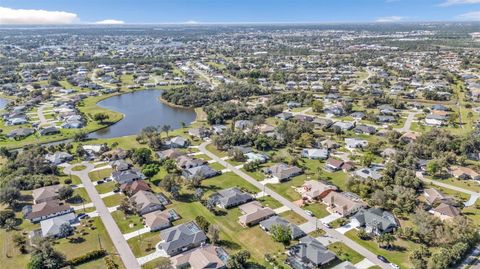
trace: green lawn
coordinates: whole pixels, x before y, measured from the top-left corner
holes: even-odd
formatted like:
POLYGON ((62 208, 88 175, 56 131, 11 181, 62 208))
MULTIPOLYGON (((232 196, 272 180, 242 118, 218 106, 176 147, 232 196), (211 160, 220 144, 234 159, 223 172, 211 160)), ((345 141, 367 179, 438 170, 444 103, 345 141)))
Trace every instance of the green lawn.
POLYGON ((129 215, 125 216, 125 214, 120 210, 118 210, 111 213, 111 214, 118 226, 122 233, 129 233, 140 229, 144 227, 143 222, 143 218, 137 215, 129 215))
POLYGON ((268 187, 291 201, 296 201, 300 199, 301 199, 301 195, 296 191, 294 187, 298 187, 302 186, 306 178, 306 176, 304 175, 300 175, 286 182, 275 184, 267 184, 268 187))
POLYGON ((225 170, 225 167, 219 163, 217 162, 212 163, 207 165, 209 166, 213 169, 219 171, 223 170, 224 168, 225 170))
POLYGON ((217 148, 212 144, 210 144, 206 146, 206 149, 217 156, 221 158, 224 157, 228 156, 228 152, 224 151, 217 150, 217 148))
POLYGON ((274 199, 270 196, 266 196, 256 199, 264 206, 270 207, 271 209, 275 209, 281 207, 282 205, 280 202, 274 199))
POLYGON ((149 232, 151 233, 146 233, 130 239, 127 242, 132 250, 134 254, 137 258, 140 257, 147 255, 155 251, 155 247, 157 243, 161 240, 160 233, 158 232, 149 232))
MULTIPOLYGON (((266 233, 258 226, 247 228, 243 228, 238 222, 238 218, 241 214, 239 209, 235 208, 228 210, 226 215, 220 216, 215 216, 204 207, 200 202, 180 201, 175 201, 173 204, 168 206, 168 208, 174 208, 182 218, 174 223, 176 224, 183 223, 193 219, 197 216, 203 216, 211 223, 218 225, 220 229, 220 243, 229 253, 233 253, 242 249, 250 250, 253 260, 265 266, 264 255, 266 253, 275 253, 284 252, 284 246, 273 241, 270 236, 266 233)), ((185 199, 190 196, 185 195, 185 199)))
POLYGON ((297 225, 303 224, 303 223, 307 222, 307 220, 298 214, 291 210, 289 210, 278 215, 285 219, 297 225))
POLYGON ((86 191, 85 188, 77 188, 73 190, 75 191, 74 192, 73 196, 79 195, 82 198, 84 203, 90 203, 91 201, 91 200, 86 191))
POLYGON ((331 251, 337 255, 338 259, 339 259, 343 261, 348 261, 352 263, 352 264, 356 264, 364 259, 364 257, 357 252, 341 242, 337 242, 330 244, 327 248, 331 251))
POLYGON ((71 171, 72 170, 73 171, 81 171, 86 169, 86 166, 84 165, 79 165, 72 167, 71 171))
POLYGON ((162 257, 151 261, 147 263, 142 266, 142 269, 157 269, 159 267, 158 264, 163 264, 164 260, 169 258, 166 258, 162 257))
POLYGON ((96 217, 91 219, 82 221, 82 224, 76 227, 76 231, 85 233, 85 235, 76 234, 70 237, 81 237, 85 240, 79 243, 73 243, 67 238, 60 239, 55 241, 55 248, 61 252, 66 255, 67 259, 71 259, 85 254, 85 253, 103 248, 107 250, 111 254, 115 253, 116 251, 110 239, 100 218, 96 217), (91 222, 90 226, 85 225, 89 222, 91 222))
POLYGON ((98 171, 93 171, 88 174, 91 180, 93 181, 97 181, 102 179, 106 177, 110 177, 112 173, 112 169, 110 168, 105 168, 107 169, 96 170, 98 171))
POLYGON ((116 194, 103 198, 103 200, 104 202, 107 207, 111 207, 120 205, 121 201, 125 198, 125 196, 121 194, 116 194))
POLYGON ((113 181, 109 181, 111 182, 108 182, 101 184, 95 186, 96 190, 101 194, 110 192, 114 190, 116 183, 113 181))
POLYGON ((313 204, 309 204, 303 207, 304 210, 308 210, 312 212, 316 218, 322 218, 327 216, 331 214, 326 210, 326 206, 324 204, 318 203, 311 203, 313 204))
POLYGON ((244 179, 232 172, 228 172, 215 177, 203 180, 201 185, 209 191, 217 191, 221 189, 224 189, 232 187, 237 187, 241 189, 244 189, 252 193, 258 193, 260 190, 246 181, 244 179))
POLYGON ((410 251, 419 247, 419 245, 409 241, 398 239, 393 244, 398 247, 398 250, 388 250, 382 249, 378 247, 378 243, 374 240, 364 240, 360 239, 357 235, 358 231, 354 229, 346 233, 345 235, 358 243, 375 254, 384 256, 391 262, 395 263, 402 268, 412 268, 412 265, 409 260, 409 253, 410 251))

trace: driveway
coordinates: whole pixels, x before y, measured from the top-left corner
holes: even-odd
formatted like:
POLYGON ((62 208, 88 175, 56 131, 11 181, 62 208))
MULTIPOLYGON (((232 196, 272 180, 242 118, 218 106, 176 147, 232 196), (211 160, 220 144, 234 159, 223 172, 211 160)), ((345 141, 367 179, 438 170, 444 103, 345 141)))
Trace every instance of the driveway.
POLYGON ((87 162, 83 162, 72 166, 66 166, 64 170, 64 174, 70 174, 78 176, 81 180, 83 184, 103 223, 119 255, 127 269, 141 269, 140 265, 133 253, 124 237, 103 201, 97 191, 88 175, 89 172, 94 169, 94 165, 87 162), (72 167, 79 166, 77 165, 82 165, 86 166, 86 169, 79 171, 72 171, 72 167))
POLYGON ((337 213, 334 213, 330 214, 330 215, 323 218, 319 219, 323 224, 327 224, 332 222, 342 217, 342 216, 337 213))
POLYGON ((386 264, 379 260, 376 255, 351 239, 333 229, 328 228, 319 222, 317 218, 312 217, 305 213, 303 209, 274 191, 263 185, 252 177, 228 163, 206 149, 206 146, 211 142, 204 142, 198 148, 209 157, 216 160, 222 165, 229 169, 234 173, 241 177, 248 182, 259 189, 262 190, 283 205, 288 207, 308 221, 311 228, 317 226, 325 231, 327 235, 338 239, 351 248, 356 250, 360 254, 376 264, 377 265, 382 268, 389 268, 386 264))

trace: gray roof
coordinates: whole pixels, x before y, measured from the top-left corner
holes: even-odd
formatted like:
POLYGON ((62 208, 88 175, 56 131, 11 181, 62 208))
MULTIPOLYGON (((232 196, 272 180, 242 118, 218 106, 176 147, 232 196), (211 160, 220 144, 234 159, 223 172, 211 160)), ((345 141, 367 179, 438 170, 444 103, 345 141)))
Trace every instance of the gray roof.
POLYGON ((207 240, 205 233, 193 222, 189 222, 161 231, 160 235, 164 242, 160 243, 161 247, 168 253, 176 252, 178 250, 191 245, 196 245, 201 243, 207 240))
POLYGON ((278 216, 272 216, 272 217, 268 219, 261 222, 260 223, 261 227, 268 231, 270 230, 272 226, 276 225, 285 226, 289 228, 290 228, 292 239, 295 239, 305 235, 305 234, 297 225, 293 224, 282 218, 278 216))
POLYGON ((222 207, 226 208, 243 204, 252 200, 253 200, 253 196, 250 194, 233 187, 234 188, 230 188, 223 190, 218 191, 218 202, 222 207))
POLYGON ((61 225, 66 223, 66 224, 70 225, 76 218, 74 212, 67 214, 44 220, 40 222, 43 237, 51 236, 55 236, 60 233, 60 229, 61 225))
POLYGON ((323 265, 335 260, 336 255, 330 251, 325 247, 317 240, 309 236, 306 236, 300 239, 300 243, 295 246, 296 254, 299 258, 306 259, 312 263, 318 266, 323 265))
POLYGON ((367 209, 361 209, 351 218, 355 218, 360 224, 362 226, 367 225, 365 226, 374 227, 382 231, 388 231, 398 226, 395 218, 392 213, 383 210, 379 208, 371 208, 367 209))

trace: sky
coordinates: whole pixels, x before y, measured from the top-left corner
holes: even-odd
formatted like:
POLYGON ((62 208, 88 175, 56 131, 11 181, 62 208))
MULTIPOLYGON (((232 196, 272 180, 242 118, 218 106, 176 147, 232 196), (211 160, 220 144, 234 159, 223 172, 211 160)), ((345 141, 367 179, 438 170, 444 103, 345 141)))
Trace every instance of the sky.
POLYGON ((196 24, 209 23, 309 23, 376 22, 387 23, 391 22, 444 21, 480 21, 480 0, 0 0, 0 24, 6 25, 15 24, 150 24, 177 23, 196 24))

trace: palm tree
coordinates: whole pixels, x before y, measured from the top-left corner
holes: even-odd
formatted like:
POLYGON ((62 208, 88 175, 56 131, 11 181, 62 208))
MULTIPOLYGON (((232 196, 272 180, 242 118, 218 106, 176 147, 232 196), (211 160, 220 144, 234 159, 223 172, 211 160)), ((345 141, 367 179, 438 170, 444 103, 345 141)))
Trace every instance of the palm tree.
POLYGON ((162 131, 166 133, 167 138, 168 138, 168 134, 171 129, 171 126, 169 125, 163 125, 162 127, 162 131))

